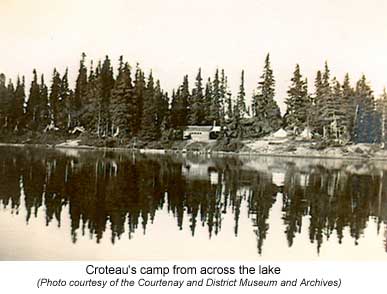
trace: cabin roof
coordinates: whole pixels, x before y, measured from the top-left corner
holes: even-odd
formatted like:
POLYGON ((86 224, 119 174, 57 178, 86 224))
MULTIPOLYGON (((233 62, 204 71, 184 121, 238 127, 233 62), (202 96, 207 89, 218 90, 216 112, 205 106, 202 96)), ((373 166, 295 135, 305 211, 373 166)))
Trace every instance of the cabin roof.
POLYGON ((185 131, 190 132, 194 131, 197 132, 199 131, 204 132, 210 132, 212 130, 212 126, 187 126, 187 129, 186 127, 185 131))

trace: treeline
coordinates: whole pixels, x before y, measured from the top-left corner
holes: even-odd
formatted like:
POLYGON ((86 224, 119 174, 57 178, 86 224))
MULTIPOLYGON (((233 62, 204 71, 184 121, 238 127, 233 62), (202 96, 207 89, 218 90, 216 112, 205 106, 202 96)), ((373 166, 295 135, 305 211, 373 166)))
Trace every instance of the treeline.
POLYGON ((386 111, 387 95, 385 90, 379 100, 375 99, 373 92, 364 75, 357 81, 355 87, 351 86, 350 78, 347 72, 341 84, 336 77, 332 78, 327 63, 325 63, 325 67, 323 71, 318 71, 314 83, 314 93, 308 92, 308 83, 307 78, 303 78, 298 63, 296 66, 288 92, 288 96, 285 101, 287 106, 287 110, 284 116, 284 126, 298 134, 307 127, 312 132, 324 138, 333 139, 343 142, 354 142, 379 143, 384 137, 384 129, 385 120, 384 115, 386 111))
MULTIPOLYGON (((43 75, 39 76, 36 70, 33 71, 33 78, 27 95, 24 77, 18 78, 15 86, 11 80, 7 83, 5 75, 0 74, 0 125, 2 134, 41 134, 47 132, 61 132, 66 135, 77 127, 99 138, 107 138, 111 137, 149 141, 182 139, 184 129, 189 125, 211 125, 215 123, 221 127, 221 136, 240 138, 255 137, 266 135, 282 127, 297 135, 306 129, 318 137, 337 140, 341 142, 380 142, 384 128, 384 103, 377 103, 364 75, 352 88, 348 73, 342 83, 330 75, 328 65, 316 74, 314 92, 309 92, 307 79, 302 76, 299 65, 296 66, 285 102, 288 108, 282 118, 275 96, 275 81, 269 55, 266 56, 264 68, 252 97, 250 97, 251 105, 247 103, 243 69, 241 73, 240 87, 237 94, 233 96, 228 85, 228 77, 223 69, 217 69, 213 77, 203 78, 200 67, 192 88, 189 84, 188 74, 184 76, 180 86, 170 94, 162 88, 159 80, 153 76, 152 70, 147 76, 137 63, 134 69, 120 57, 117 74, 114 74, 111 60, 107 56, 95 66, 92 61, 86 67, 86 56, 83 52, 74 89, 69 88, 67 69, 63 74, 54 69, 49 87, 46 83, 43 75)), ((387 94, 384 92, 382 101, 387 101, 387 94)))

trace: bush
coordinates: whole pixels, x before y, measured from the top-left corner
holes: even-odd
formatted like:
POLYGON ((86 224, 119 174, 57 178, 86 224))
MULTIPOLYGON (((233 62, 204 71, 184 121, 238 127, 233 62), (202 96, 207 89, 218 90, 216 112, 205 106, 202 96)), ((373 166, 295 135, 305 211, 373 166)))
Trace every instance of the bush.
POLYGON ((148 142, 146 145, 147 148, 152 149, 164 149, 164 147, 161 142, 157 141, 150 141, 152 142, 148 142))
POLYGON ((236 139, 233 139, 225 138, 220 140, 219 140, 216 145, 213 149, 215 151, 234 152, 239 152, 242 148, 243 150, 244 145, 240 140, 236 139))

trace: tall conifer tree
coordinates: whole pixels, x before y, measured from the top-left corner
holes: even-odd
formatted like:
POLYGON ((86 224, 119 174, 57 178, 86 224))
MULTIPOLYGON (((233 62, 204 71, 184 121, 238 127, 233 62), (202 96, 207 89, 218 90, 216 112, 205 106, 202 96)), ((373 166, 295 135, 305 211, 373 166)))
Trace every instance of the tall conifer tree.
POLYGON ((116 80, 115 85, 112 91, 111 106, 112 121, 113 135, 118 136, 131 137, 134 133, 136 114, 136 108, 133 85, 132 84, 129 64, 127 63, 124 64, 122 56, 120 58, 120 63, 118 71, 118 75, 116 80))
POLYGON ((59 73, 54 69, 51 87, 50 88, 49 102, 50 106, 50 120, 53 125, 56 126, 58 125, 61 110, 62 111, 63 111, 60 107, 61 84, 62 81, 59 73))
POLYGON ((13 111, 13 115, 14 129, 16 132, 20 131, 24 128, 23 124, 24 120, 24 114, 25 92, 25 84, 24 77, 22 77, 22 81, 21 82, 19 77, 18 77, 15 91, 13 107, 12 106, 13 111))
POLYGON ((261 80, 258 84, 257 90, 253 98, 253 103, 252 107, 253 111, 253 115, 256 121, 262 123, 262 129, 263 133, 269 132, 279 128, 281 124, 281 114, 278 106, 274 98, 275 96, 275 81, 272 68, 271 69, 270 57, 267 53, 263 73, 261 76, 261 80))
POLYGON ((79 125, 81 121, 84 121, 81 116, 82 108, 84 104, 87 94, 87 69, 85 63, 86 54, 82 52, 81 58, 80 65, 77 78, 73 97, 73 101, 71 101, 71 121, 70 125, 79 125))
POLYGON ((134 135, 138 135, 141 129, 142 123, 143 110, 145 90, 146 86, 145 78, 144 74, 140 68, 138 63, 136 69, 134 84, 134 93, 135 97, 134 98, 136 105, 136 111, 135 118, 136 116, 134 127, 134 135))
POLYGON ((157 124, 157 113, 155 99, 155 87, 152 72, 149 75, 148 82, 145 90, 144 97, 143 111, 141 123, 141 138, 147 141, 154 141, 160 138, 161 134, 157 124))
POLYGON ((195 87, 192 91, 190 107, 189 118, 188 120, 190 125, 202 125, 204 122, 204 114, 205 110, 204 101, 204 95, 203 90, 201 73, 201 69, 199 67, 198 73, 196 77, 195 87))
POLYGON ((309 125, 309 116, 311 109, 311 101, 308 94, 307 87, 307 81, 303 79, 300 69, 299 65, 297 64, 291 81, 291 85, 288 91, 288 96, 284 103, 288 106, 287 107, 285 118, 287 128, 292 130, 303 131, 301 130, 309 125))

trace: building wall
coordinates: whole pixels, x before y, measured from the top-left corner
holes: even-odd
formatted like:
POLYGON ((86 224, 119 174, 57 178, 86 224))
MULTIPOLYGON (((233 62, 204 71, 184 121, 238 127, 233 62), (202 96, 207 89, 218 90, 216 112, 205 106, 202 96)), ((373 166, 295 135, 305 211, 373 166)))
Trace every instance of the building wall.
POLYGON ((191 139, 194 141, 209 141, 209 132, 207 131, 185 131, 184 133, 184 137, 185 136, 191 135, 191 139))

